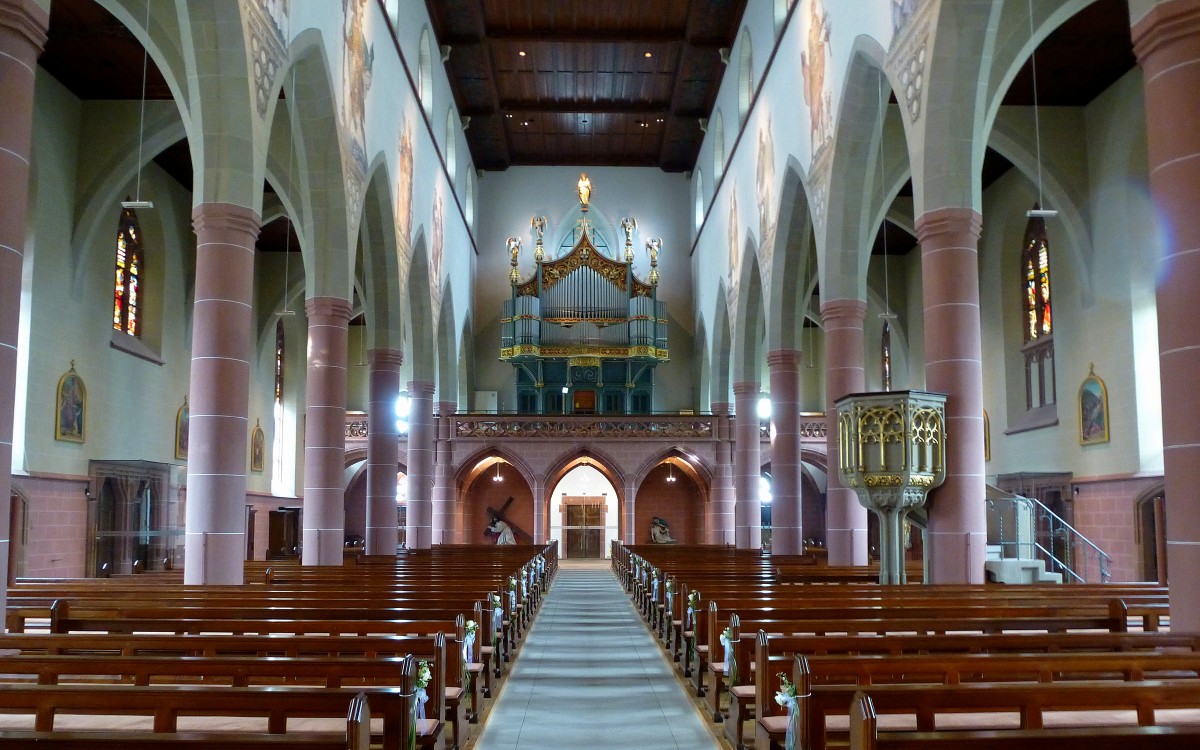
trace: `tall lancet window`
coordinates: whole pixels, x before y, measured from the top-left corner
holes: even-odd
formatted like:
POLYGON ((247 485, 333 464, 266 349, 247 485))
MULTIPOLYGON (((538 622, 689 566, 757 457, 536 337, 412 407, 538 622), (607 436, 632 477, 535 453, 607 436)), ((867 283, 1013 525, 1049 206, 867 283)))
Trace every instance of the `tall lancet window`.
POLYGON ((137 337, 141 336, 141 300, 144 294, 141 282, 143 274, 143 259, 140 228, 134 209, 122 208, 116 240, 115 257, 113 317, 113 329, 137 337))
POLYGON ((285 342, 283 321, 281 317, 276 323, 274 370, 273 426, 272 451, 272 479, 273 491, 280 495, 281 491, 274 489, 283 482, 283 459, 284 412, 283 403, 284 381, 285 342))
POLYGON ((1022 349, 1025 362, 1027 409, 1032 410, 1055 404, 1054 350, 1053 338, 1049 247, 1044 218, 1032 216, 1027 222, 1021 256, 1024 345, 1022 349))

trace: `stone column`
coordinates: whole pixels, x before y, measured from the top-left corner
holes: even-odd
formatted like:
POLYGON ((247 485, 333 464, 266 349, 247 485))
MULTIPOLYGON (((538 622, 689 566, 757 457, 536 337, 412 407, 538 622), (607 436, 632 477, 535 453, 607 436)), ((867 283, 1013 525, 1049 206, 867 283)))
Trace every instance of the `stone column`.
POLYGON ((302 559, 304 565, 342 565, 345 531, 344 492, 342 481, 345 465, 345 430, 348 330, 351 307, 346 300, 333 297, 315 297, 305 301, 308 320, 308 356, 306 390, 302 559))
POLYGON ((406 546, 411 549, 429 549, 432 544, 432 488, 433 480, 435 427, 432 414, 432 399, 435 388, 434 383, 425 381, 409 381, 410 408, 408 442, 408 480, 406 546))
POLYGON ((1195 492, 1200 485, 1200 390, 1196 389, 1195 374, 1200 366, 1200 333, 1195 324, 1200 311, 1200 252, 1200 216, 1195 209, 1200 201, 1200 131, 1194 126, 1200 116, 1200 1, 1176 0, 1158 3, 1133 25, 1134 50, 1144 75, 1151 193, 1162 228, 1163 254, 1156 272, 1166 498, 1166 535, 1170 608, 1172 631, 1200 633, 1200 578, 1191 573, 1200 567, 1200 500, 1195 492))
POLYGON ((243 576, 248 426, 247 419, 253 312, 254 251, 260 225, 260 216, 246 207, 210 202, 193 208, 193 223, 197 237, 196 271, 189 400, 190 409, 184 576, 187 584, 242 584, 243 576))
POLYGON ((735 488, 735 542, 738 549, 761 549, 761 515, 759 485, 761 475, 760 420, 757 414, 757 404, 761 390, 760 383, 756 381, 742 381, 734 384, 735 410, 734 476, 735 488))
MULTIPOLYGON (((4 91, 4 105, 0 112, 0 185, 4 186, 5 199, 0 202, 0 493, 0 581, 7 581, 10 539, 10 508, 14 418, 21 289, 28 208, 31 138, 37 60, 45 43, 49 15, 33 0, 0 0, 0 90, 4 91)), ((7 590, 0 592, 0 612, 6 606, 7 590)))
MULTIPOLYGON (((531 489, 532 493, 532 508, 533 528, 528 531, 533 539, 533 543, 538 545, 545 544, 549 538, 548 529, 550 524, 547 515, 547 507, 551 513, 557 512, 553 497, 547 500, 547 489, 544 475, 536 475, 531 489)), ((560 555, 563 549, 560 544, 560 555)))
POLYGON ((864 348, 864 325, 866 306, 865 301, 850 299, 833 299, 820 306, 825 336, 825 358, 828 472, 826 514, 826 537, 829 565, 866 565, 868 561, 867 536, 867 510, 860 504, 856 493, 842 484, 837 465, 838 447, 837 413, 833 403, 844 395, 865 391, 864 348))
POLYGON ((770 382, 770 395, 772 406, 771 465, 772 487, 772 521, 771 548, 772 554, 803 554, 801 479, 800 410, 801 351, 797 350, 776 350, 767 354, 770 382))
POLYGON ((623 517, 624 533, 620 537, 626 545, 638 543, 639 531, 636 522, 636 504, 637 486, 631 479, 627 479, 624 486, 624 510, 623 517))
POLYGON ((435 444, 434 461, 434 480, 432 492, 432 538, 434 544, 451 544, 454 540, 454 522, 455 492, 453 472, 453 461, 450 439, 457 403, 452 401, 438 402, 438 417, 436 421, 437 440, 435 444))
POLYGON ((365 552, 369 555, 394 555, 399 540, 397 520, 398 429, 395 408, 400 388, 400 370, 403 360, 403 352, 395 349, 372 349, 369 353, 370 368, 369 379, 366 535, 365 552))
POLYGON ((717 443, 710 502, 712 510, 709 531, 709 540, 711 544, 730 545, 735 544, 735 502, 733 460, 733 443, 731 434, 730 415, 732 408, 730 402, 713 402, 711 406, 717 443))
POLYGON ((929 391, 946 393, 947 472, 944 484, 932 492, 927 503, 930 524, 926 536, 930 583, 983 583, 987 528, 985 502, 983 404, 979 297, 978 242, 982 217, 971 209, 941 208, 921 215, 915 223, 920 244, 924 309, 926 387, 929 391))

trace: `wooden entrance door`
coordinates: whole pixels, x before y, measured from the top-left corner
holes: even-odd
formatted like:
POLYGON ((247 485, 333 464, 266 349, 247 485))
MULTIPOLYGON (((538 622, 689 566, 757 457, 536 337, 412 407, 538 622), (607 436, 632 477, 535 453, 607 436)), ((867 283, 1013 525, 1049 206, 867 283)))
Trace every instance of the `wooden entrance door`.
POLYGON ((568 558, 604 558, 605 522, 606 507, 602 499, 580 498, 579 500, 567 502, 562 506, 563 518, 563 526, 564 556, 568 558))

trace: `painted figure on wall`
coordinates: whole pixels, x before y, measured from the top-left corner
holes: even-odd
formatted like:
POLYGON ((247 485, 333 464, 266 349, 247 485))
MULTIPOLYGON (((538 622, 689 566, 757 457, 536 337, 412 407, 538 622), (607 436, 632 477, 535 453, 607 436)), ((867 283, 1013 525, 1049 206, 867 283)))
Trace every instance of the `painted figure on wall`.
POLYGON ((765 117, 758 135, 756 176, 756 187, 759 218, 760 244, 766 244, 768 235, 773 231, 771 216, 773 208, 773 189, 775 177, 774 148, 770 119, 765 117))
POLYGON ((264 471, 265 463, 265 434, 258 420, 256 420, 256 425, 252 433, 251 442, 251 472, 260 472, 264 471))
POLYGON ((365 103, 366 93, 371 84, 374 50, 369 44, 363 28, 369 0, 343 0, 343 38, 344 48, 343 71, 345 120, 344 127, 354 142, 355 154, 364 151, 365 103))
POLYGON ((81 443, 85 441, 86 395, 86 386, 76 372, 74 360, 72 360, 70 370, 61 377, 58 384, 55 432, 55 439, 81 443))
POLYGON ((805 102, 810 108, 810 130, 814 155, 832 135, 832 104, 826 81, 827 59, 830 54, 831 23, 828 12, 824 9, 822 0, 808 0, 809 6, 806 49, 801 54, 801 69, 804 82, 803 90, 805 102))
POLYGON ((435 299, 440 299, 442 276, 443 243, 444 239, 443 202, 441 192, 439 191, 434 194, 432 225, 432 235, 430 265, 430 281, 433 286, 433 294, 435 299))
POLYGON ((189 429, 190 411, 186 395, 184 401, 177 413, 176 424, 175 455, 176 459, 186 460, 188 456, 189 440, 189 429))
POLYGON ((892 24, 894 33, 898 33, 916 11, 919 4, 919 0, 892 0, 892 24))
POLYGON ((413 131, 411 121, 406 117, 400 131, 398 177, 396 191, 396 213, 395 220, 398 246, 406 259, 411 240, 413 167, 413 131))

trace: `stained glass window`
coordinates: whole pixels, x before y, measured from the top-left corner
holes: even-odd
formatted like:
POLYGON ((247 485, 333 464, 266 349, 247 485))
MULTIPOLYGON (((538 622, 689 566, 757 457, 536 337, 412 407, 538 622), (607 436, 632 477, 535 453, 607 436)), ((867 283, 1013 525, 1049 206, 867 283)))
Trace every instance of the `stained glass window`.
POLYGON ((114 283, 113 329, 137 337, 141 336, 141 299, 145 295, 141 283, 144 268, 140 228, 134 209, 122 208, 116 241, 114 283))
MULTIPOLYGON (((1056 401, 1049 250, 1045 220, 1037 215, 1028 219, 1021 254, 1022 314, 1023 341, 1022 354, 1024 361, 1027 410, 1040 410, 1053 405, 1056 401)), ((1034 210, 1040 207, 1035 203, 1034 210)))
POLYGON ((1022 255, 1022 269, 1024 288, 1024 339, 1029 342, 1052 334, 1051 294, 1049 266, 1049 252, 1044 219, 1037 217, 1029 218, 1026 230, 1022 255))
POLYGON ((284 448, 283 444, 284 428, 284 416, 283 401, 285 342, 283 321, 280 317, 276 322, 274 370, 273 427, 272 450, 272 491, 277 494, 282 494, 290 489, 283 487, 283 468, 284 448))

